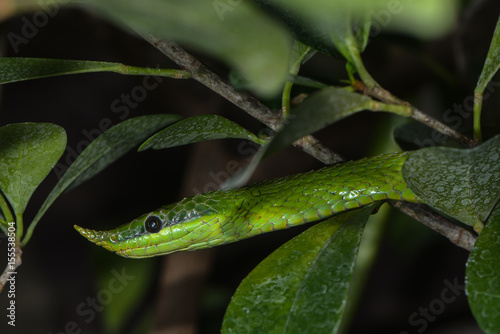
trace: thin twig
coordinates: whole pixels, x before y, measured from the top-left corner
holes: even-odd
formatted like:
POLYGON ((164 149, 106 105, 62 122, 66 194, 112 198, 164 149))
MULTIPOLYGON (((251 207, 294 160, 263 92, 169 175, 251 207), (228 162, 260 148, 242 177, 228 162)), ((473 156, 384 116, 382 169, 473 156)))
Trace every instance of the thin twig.
POLYGON ((396 97, 386 90, 378 86, 371 89, 365 85, 361 81, 355 80, 352 84, 355 89, 365 94, 376 98, 384 102, 392 104, 405 105, 410 107, 412 112, 410 117, 454 139, 461 144, 467 147, 471 147, 475 145, 476 141, 462 134, 421 111, 407 102, 396 97))
MULTIPOLYGON (((233 87, 222 80, 222 78, 202 64, 201 62, 174 42, 162 40, 149 34, 142 34, 143 37, 182 68, 191 72, 193 78, 228 100, 275 131, 281 127, 282 123, 282 118, 280 114, 275 112, 250 95, 236 91, 233 87)), ((323 145, 312 136, 305 136, 294 143, 293 145, 328 165, 344 161, 342 157, 323 145)))
POLYGON ((428 227, 449 239, 454 244, 471 252, 477 238, 473 233, 457 225, 452 223, 442 216, 436 213, 425 206, 404 202, 399 201, 391 203, 391 205, 428 227))
POLYGON ((422 112, 415 107, 411 106, 413 110, 412 118, 434 129, 435 130, 440 132, 454 139, 461 144, 466 147, 472 147, 476 145, 476 141, 447 126, 430 116, 422 112))

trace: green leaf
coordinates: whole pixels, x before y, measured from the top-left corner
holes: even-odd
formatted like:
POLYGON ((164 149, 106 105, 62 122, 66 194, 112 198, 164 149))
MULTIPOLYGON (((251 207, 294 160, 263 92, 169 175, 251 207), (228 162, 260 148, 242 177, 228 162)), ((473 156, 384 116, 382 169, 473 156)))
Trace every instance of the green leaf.
POLYGON ((324 31, 332 31, 327 27, 331 27, 335 24, 336 16, 331 13, 339 13, 343 15, 350 13, 354 19, 361 19, 367 12, 371 15, 374 34, 379 34, 382 29, 411 34, 420 38, 434 38, 447 32, 454 26, 460 5, 459 1, 453 0, 438 1, 432 0, 422 0, 418 1, 408 0, 391 1, 385 0, 313 0, 309 1, 297 0, 258 0, 259 2, 276 9, 290 17, 295 17, 295 21, 302 22, 302 30, 311 27, 319 27, 312 32, 324 31))
POLYGON ((52 204, 64 191, 68 191, 94 176, 142 141, 148 136, 165 126, 179 119, 178 115, 161 114, 155 115, 142 116, 126 120, 113 127, 105 132, 86 147, 84 151, 81 153, 59 181, 44 202, 32 222, 23 241, 23 246, 28 242, 36 225, 46 211, 52 204))
POLYGON ((368 40, 371 19, 367 12, 355 17, 350 8, 342 12, 335 12, 331 19, 333 21, 330 25, 328 32, 336 48, 350 63, 355 64, 356 62, 352 57, 359 57, 359 55, 364 49, 368 40), (353 31, 353 27, 356 32, 353 31))
POLYGON ((500 204, 493 211, 485 227, 479 236, 470 254, 466 268, 466 294, 467 292, 470 307, 478 323, 486 334, 497 334, 500 327, 500 267, 497 262, 500 257, 500 217, 500 204))
POLYGON ((364 51, 367 45, 369 40, 372 21, 371 13, 367 11, 358 16, 353 16, 352 21, 352 27, 355 41, 360 51, 364 51))
POLYGON ((497 23, 487 56, 482 71, 475 89, 474 104, 474 131, 476 139, 480 141, 482 138, 480 122, 482 105, 483 95, 485 89, 487 85, 500 68, 500 15, 497 21, 497 23))
POLYGON ((290 47, 291 39, 285 29, 260 12, 250 3, 245 1, 231 2, 220 0, 211 1, 201 0, 178 1, 172 0, 93 0, 83 3, 141 34, 149 33, 165 39, 172 40, 184 43, 222 59, 241 73, 250 81, 252 89, 259 93, 267 95, 276 94, 281 88, 287 75, 288 56, 290 47))
POLYGON ((346 303, 348 289, 364 225, 375 206, 370 206, 362 209, 344 213, 314 226, 288 242, 274 252, 256 267, 242 282, 233 296, 223 321, 222 333, 336 333, 339 326, 346 303))
POLYGON ((0 188, 10 203, 16 215, 22 215, 30 198, 35 190, 44 179, 54 166, 61 156, 66 146, 66 134, 63 128, 54 124, 46 123, 18 123, 4 126, 0 128, 0 188))
POLYGON ((472 149, 459 149, 439 147, 434 147, 420 150, 412 153, 403 166, 403 175, 410 188, 428 205, 480 230, 482 226, 482 222, 486 220, 494 206, 500 198, 500 154, 500 135, 472 149))
POLYGON ((314 88, 321 89, 328 87, 329 86, 321 82, 310 78, 298 75, 290 78, 288 79, 293 81, 294 85, 298 85, 306 87, 310 87, 314 88))
MULTIPOLYGON (((359 45, 361 50, 365 48, 369 35, 370 21, 370 15, 358 15, 357 11, 353 17, 349 2, 342 2, 338 4, 334 10, 325 15, 324 8, 320 9, 321 4, 311 1, 300 4, 294 4, 287 1, 280 1, 259 0, 255 1, 265 10, 288 26, 293 32, 299 41, 320 51, 338 58, 346 57, 332 40, 331 36, 332 32, 336 37, 340 33, 339 29, 344 28, 349 31, 349 37, 354 39, 359 45), (360 18, 366 18, 368 22, 361 22, 360 18), (357 32, 354 36, 352 33, 352 28, 357 32), (315 12, 317 8, 321 13, 315 12), (310 16, 308 11, 311 11, 310 16)), ((342 31, 342 35, 345 35, 346 31, 342 31)))
POLYGON ((94 72, 114 72, 122 74, 139 75, 148 75, 165 76, 179 78, 186 78, 190 77, 190 73, 186 71, 178 70, 133 67, 117 63, 93 61, 67 60, 35 58, 9 58, 0 58, 0 84, 4 84, 21 81, 55 76, 94 72))
POLYGON ((486 57, 485 63, 477 83, 477 88, 483 91, 496 73, 500 67, 500 15, 491 41, 490 46, 488 53, 486 57))
POLYGON ((206 140, 233 138, 247 139, 260 144, 265 142, 249 131, 237 124, 223 117, 216 115, 199 115, 180 121, 157 133, 148 139, 139 147, 138 151, 142 151, 150 148, 155 150, 184 145, 206 140))
POLYGON ((304 102, 293 108, 283 128, 271 141, 268 148, 268 154, 273 153, 289 145, 299 138, 319 130, 337 121, 354 113, 373 107, 373 101, 370 97, 360 94, 348 91, 344 89, 336 87, 329 87, 310 95, 304 102))
POLYGON ((311 58, 316 52, 309 46, 300 42, 301 41, 295 41, 292 47, 291 56, 289 62, 289 73, 296 75, 299 70, 301 65, 311 58))
POLYGON ((91 143, 86 148, 69 168, 56 186, 69 190, 77 186, 95 175, 122 156, 152 133, 181 118, 179 115, 163 114, 135 117, 124 121, 113 127, 105 132, 91 143))

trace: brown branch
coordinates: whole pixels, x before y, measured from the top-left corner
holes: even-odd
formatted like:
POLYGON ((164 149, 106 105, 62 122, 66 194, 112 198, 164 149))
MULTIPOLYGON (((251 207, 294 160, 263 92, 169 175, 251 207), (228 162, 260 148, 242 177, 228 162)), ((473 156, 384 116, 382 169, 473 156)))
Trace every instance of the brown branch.
MULTIPOLYGON (((192 78, 198 81, 237 106, 275 131, 281 127, 282 123, 282 118, 280 114, 275 112, 250 95, 236 91, 233 87, 222 80, 222 78, 205 66, 197 59, 175 43, 157 38, 149 34, 141 35, 154 46, 182 68, 191 72, 192 78)), ((342 157, 323 145, 312 136, 306 136, 293 143, 293 145, 328 165, 344 161, 342 157)))
POLYGON ((452 138, 461 144, 467 147, 473 147, 476 143, 474 140, 453 129, 421 111, 407 102, 396 97, 386 90, 380 87, 369 88, 362 82, 356 79, 352 84, 354 89, 359 91, 366 95, 374 97, 386 103, 401 105, 406 105, 410 107, 412 112, 411 117, 417 121, 426 125, 437 131, 442 133, 452 138))
POLYGON ((452 223, 442 216, 423 205, 419 205, 405 202, 398 201, 391 203, 391 205, 433 230, 444 236, 456 245, 469 251, 471 251, 475 243, 477 236, 465 229, 457 225, 452 223))
POLYGON ((476 141, 447 126, 434 118, 424 113, 416 108, 411 106, 413 113, 411 117, 416 120, 432 128, 437 131, 442 133, 454 139, 462 145, 466 147, 472 147, 476 144, 476 141))

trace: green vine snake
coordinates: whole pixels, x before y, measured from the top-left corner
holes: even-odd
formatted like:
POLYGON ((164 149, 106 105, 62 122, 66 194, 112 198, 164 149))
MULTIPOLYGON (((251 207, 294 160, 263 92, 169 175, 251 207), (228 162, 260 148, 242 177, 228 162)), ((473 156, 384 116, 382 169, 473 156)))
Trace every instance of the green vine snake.
POLYGON ((180 251, 201 249, 229 243, 264 233, 321 220, 342 212, 362 207, 378 201, 401 200, 415 203, 421 201, 408 187, 402 176, 401 170, 404 162, 411 153, 393 153, 349 162, 304 173, 265 181, 237 189, 216 191, 187 198, 141 216, 129 223, 108 231, 97 231, 75 226, 78 231, 90 241, 124 257, 137 258, 151 257, 180 251))

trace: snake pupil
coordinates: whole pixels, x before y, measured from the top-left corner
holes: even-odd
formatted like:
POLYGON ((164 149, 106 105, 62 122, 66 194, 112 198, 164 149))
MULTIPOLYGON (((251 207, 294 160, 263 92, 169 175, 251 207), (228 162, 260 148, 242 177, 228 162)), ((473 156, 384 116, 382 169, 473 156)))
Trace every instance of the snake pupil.
POLYGON ((162 227, 162 223, 161 221, 158 217, 154 216, 149 216, 151 217, 148 217, 145 223, 145 227, 146 231, 151 233, 155 233, 160 231, 162 227))

